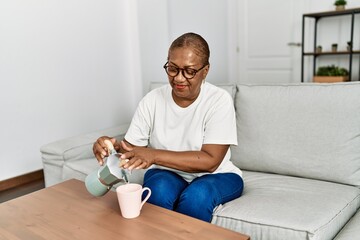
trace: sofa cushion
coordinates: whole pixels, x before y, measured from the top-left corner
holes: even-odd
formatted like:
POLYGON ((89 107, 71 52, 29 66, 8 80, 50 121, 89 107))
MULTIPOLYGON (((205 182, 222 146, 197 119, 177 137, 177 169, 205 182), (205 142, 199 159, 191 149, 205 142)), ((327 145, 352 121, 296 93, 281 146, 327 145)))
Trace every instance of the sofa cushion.
POLYGON ((360 238, 360 210, 358 210, 358 211, 350 220, 340 232, 336 237, 334 240, 353 240, 359 238, 360 238))
POLYGON ((238 85, 238 90, 235 101, 238 133, 238 146, 232 147, 232 161, 239 167, 245 170, 265 172, 304 177, 360 186, 360 83, 355 81, 350 83, 322 84, 309 83, 289 85, 238 85))
POLYGON ((341 228, 356 211, 360 205, 360 191, 357 187, 346 185, 316 180, 273 174, 244 171, 244 176, 245 188, 242 196, 219 207, 214 212, 212 222, 223 227, 249 235, 253 239, 259 239, 276 240, 281 239, 302 240, 317 239, 315 240, 332 239, 341 228))

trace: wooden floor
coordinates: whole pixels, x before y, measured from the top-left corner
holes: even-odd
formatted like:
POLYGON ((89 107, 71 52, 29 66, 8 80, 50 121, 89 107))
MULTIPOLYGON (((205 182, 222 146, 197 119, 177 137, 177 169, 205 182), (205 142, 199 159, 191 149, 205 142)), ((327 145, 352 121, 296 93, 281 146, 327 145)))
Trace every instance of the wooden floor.
POLYGON ((19 197, 30 193, 44 188, 45 187, 44 180, 42 179, 40 180, 36 180, 19 186, 9 189, 1 191, 0 192, 0 203, 19 197))

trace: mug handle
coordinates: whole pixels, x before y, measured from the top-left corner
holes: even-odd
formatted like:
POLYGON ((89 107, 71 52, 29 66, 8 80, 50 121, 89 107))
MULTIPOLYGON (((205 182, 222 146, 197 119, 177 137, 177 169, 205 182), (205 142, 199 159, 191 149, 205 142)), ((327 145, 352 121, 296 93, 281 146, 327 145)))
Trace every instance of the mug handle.
POLYGON ((149 198, 151 194, 151 192, 150 188, 146 187, 145 186, 142 190, 142 194, 144 191, 148 191, 148 194, 147 195, 141 203, 140 210, 144 204, 149 198))

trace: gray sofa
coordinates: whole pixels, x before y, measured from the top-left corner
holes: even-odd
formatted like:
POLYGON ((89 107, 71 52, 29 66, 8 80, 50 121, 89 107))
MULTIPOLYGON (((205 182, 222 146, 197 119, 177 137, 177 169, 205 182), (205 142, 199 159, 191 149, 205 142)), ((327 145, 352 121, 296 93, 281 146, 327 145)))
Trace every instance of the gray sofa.
MULTIPOLYGON (((253 240, 262 239, 270 240, 289 239, 315 240, 332 239, 340 240, 349 239, 360 239, 360 214, 358 210, 360 203, 360 82, 321 84, 308 83, 285 85, 239 85, 225 84, 219 86, 225 89, 233 96, 237 117, 238 146, 232 146, 232 161, 244 172, 245 189, 241 197, 218 207, 214 210, 212 223, 249 235, 253 240)), ((85 135, 62 140, 45 145, 41 149, 46 185, 50 186, 70 178, 85 179, 86 175, 99 167, 92 153, 92 144, 99 136, 108 135, 122 139, 129 124, 124 125, 85 135)), ((131 181, 142 183, 143 170, 136 170, 131 176, 131 181)), ((155 82, 152 87, 158 86, 155 82)))

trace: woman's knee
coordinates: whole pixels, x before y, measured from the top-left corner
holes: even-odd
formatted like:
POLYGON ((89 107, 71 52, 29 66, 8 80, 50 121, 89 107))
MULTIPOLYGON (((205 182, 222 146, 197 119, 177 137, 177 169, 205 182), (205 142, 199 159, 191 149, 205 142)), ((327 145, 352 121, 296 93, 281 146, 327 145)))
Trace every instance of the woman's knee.
POLYGON ((148 187, 151 189, 152 193, 148 201, 150 203, 169 209, 174 209, 174 205, 178 198, 180 194, 186 186, 187 183, 180 177, 177 174, 167 170, 155 169, 151 169, 147 171, 144 177, 144 187, 148 187))
POLYGON ((180 200, 186 201, 190 201, 194 203, 197 202, 199 206, 200 205, 206 204, 207 205, 210 199, 214 200, 214 198, 216 199, 218 195, 216 192, 217 192, 217 190, 211 182, 193 182, 184 190, 181 196, 180 200))
POLYGON ((198 178, 193 181, 183 192, 180 197, 178 206, 176 210, 179 212, 201 219, 205 221, 210 221, 212 217, 213 209, 217 206, 226 202, 234 199, 240 196, 242 191, 243 185, 241 177, 231 176, 231 177, 221 174, 217 175, 210 175, 198 178))
POLYGON ((208 222, 211 221, 213 209, 218 205, 219 200, 217 194, 213 195, 213 191, 217 190, 209 183, 205 183, 200 184, 192 183, 184 190, 179 199, 179 202, 177 206, 176 211, 208 222))

